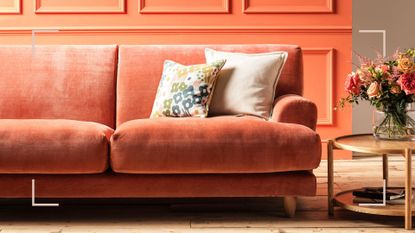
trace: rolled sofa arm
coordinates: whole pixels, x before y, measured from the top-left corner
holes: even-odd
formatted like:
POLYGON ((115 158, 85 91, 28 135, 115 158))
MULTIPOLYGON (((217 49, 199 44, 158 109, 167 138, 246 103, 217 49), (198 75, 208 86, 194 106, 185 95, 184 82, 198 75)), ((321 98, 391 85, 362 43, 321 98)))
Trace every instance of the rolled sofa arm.
POLYGON ((284 95, 277 98, 273 110, 272 121, 279 122, 300 124, 308 127, 314 130, 316 129, 317 117, 317 106, 311 101, 299 95, 290 94, 288 95, 284 95))

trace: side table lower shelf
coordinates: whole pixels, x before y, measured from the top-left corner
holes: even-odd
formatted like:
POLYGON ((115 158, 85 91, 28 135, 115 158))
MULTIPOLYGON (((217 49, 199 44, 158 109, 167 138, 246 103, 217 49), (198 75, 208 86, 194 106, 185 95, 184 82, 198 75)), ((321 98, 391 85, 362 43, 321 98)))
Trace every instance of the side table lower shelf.
POLYGON ((412 217, 414 212, 412 196, 413 191, 412 184, 412 157, 415 153, 415 141, 378 140, 371 134, 358 134, 354 135, 347 135, 336 138, 332 140, 328 140, 327 147, 327 158, 328 164, 327 168, 328 186, 328 213, 330 216, 334 214, 334 204, 348 210, 369 214, 393 216, 404 216, 405 223, 404 225, 406 230, 412 230, 412 217), (377 156, 382 156, 383 179, 386 183, 386 186, 389 186, 388 177, 388 154, 400 154, 404 159, 404 170, 403 174, 405 183, 405 188, 406 196, 404 205, 390 205, 374 207, 375 206, 359 206, 357 203, 353 203, 352 190, 346 191, 335 195, 333 188, 334 180, 334 166, 333 151, 336 150, 345 150, 353 152, 365 153, 377 156))
MULTIPOLYGON (((356 190, 348 190, 336 194, 333 200, 333 204, 342 208, 352 211, 361 213, 378 215, 391 216, 405 216, 405 204, 388 204, 385 206, 359 206, 359 204, 353 202, 354 195, 351 193, 356 190)), ((415 214, 415 208, 413 205, 412 209, 412 213, 415 214)))

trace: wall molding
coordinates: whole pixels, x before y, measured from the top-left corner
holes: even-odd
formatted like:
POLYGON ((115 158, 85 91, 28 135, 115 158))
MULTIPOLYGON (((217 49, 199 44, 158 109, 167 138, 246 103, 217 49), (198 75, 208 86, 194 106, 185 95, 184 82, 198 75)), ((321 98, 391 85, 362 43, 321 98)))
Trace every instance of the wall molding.
MULTIPOLYGON (((10 7, 0 7, 0 14, 21 14, 21 0, 7 0, 9 1, 13 4, 11 4, 12 6, 10 7)), ((4 1, 6 0, 2 0, 0 1, 4 1)))
MULTIPOLYGON (((325 5, 317 6, 312 6, 308 5, 305 3, 300 6, 280 6, 282 7, 274 6, 259 6, 253 7, 251 3, 252 0, 242 0, 243 2, 243 13, 248 13, 246 14, 255 13, 260 13, 258 14, 265 13, 334 13, 334 5, 333 0, 327 0, 325 1, 325 5)), ((309 1, 310 0, 305 0, 305 2, 309 1)))
MULTIPOLYGON (((206 13, 230 13, 229 0, 220 0, 220 4, 217 6, 211 7, 205 6, 189 7, 172 4, 173 5, 166 5, 162 7, 150 7, 146 5, 147 2, 152 0, 140 0, 139 3, 140 4, 139 8, 139 12, 143 14, 172 14, 185 13, 189 14, 206 13)), ((173 1, 169 1, 173 3, 175 2, 173 1)), ((199 1, 201 0, 196 0, 199 1)))
MULTIPOLYGON (((194 34, 207 34, 211 33, 230 34, 267 34, 272 33, 279 34, 277 33, 304 34, 352 34, 352 28, 340 26, 334 27, 224 27, 204 26, 184 27, 176 26, 174 27, 0 27, 0 34, 5 35, 9 34, 13 35, 20 34, 31 34, 33 30, 59 30, 59 33, 73 34, 108 33, 119 33, 124 34, 128 33, 145 34, 152 34, 156 33, 169 34, 183 33, 194 34)), ((44 32, 43 34, 48 34, 48 32, 44 32)))
POLYGON ((317 123, 318 126, 322 126, 333 125, 333 121, 334 107, 333 101, 334 95, 333 84, 334 54, 334 48, 312 48, 306 47, 302 49, 305 57, 308 53, 313 55, 318 54, 322 54, 326 56, 326 70, 327 76, 325 82, 326 80, 326 96, 327 96, 325 104, 326 111, 326 117, 324 118, 318 118, 317 123))
MULTIPOLYGON (((100 7, 98 4, 96 7, 92 7, 72 6, 69 3, 68 6, 54 7, 52 7, 42 6, 42 0, 34 0, 34 5, 35 7, 34 12, 37 14, 68 14, 91 13, 126 13, 126 0, 113 0, 115 4, 113 7, 100 7)), ((70 3, 70 0, 66 0, 62 1, 60 2, 70 3)))

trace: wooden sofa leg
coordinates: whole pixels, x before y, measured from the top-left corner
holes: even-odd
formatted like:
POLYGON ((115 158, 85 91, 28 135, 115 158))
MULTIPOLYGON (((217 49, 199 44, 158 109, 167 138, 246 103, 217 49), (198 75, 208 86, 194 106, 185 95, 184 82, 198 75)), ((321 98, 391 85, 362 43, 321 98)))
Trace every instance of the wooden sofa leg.
POLYGON ((284 206, 284 210, 287 217, 292 218, 295 216, 296 208, 296 197, 292 196, 286 196, 283 198, 284 206))

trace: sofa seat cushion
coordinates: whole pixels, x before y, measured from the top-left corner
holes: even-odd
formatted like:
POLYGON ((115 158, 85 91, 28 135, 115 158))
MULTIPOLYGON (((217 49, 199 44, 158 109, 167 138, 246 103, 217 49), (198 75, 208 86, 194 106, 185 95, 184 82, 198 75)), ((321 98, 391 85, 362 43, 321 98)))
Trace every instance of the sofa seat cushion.
POLYGON ((5 174, 84 174, 101 173, 107 169, 108 165, 109 140, 113 130, 106 126, 98 123, 70 120, 24 120, 0 119, 0 173, 5 174))
POLYGON ((139 119, 126 122, 118 127, 111 139, 111 167, 115 172, 145 174, 149 173, 158 174, 183 173, 260 173, 308 170, 316 168, 319 164, 321 156, 321 143, 319 135, 312 130, 302 125, 271 122, 255 117, 222 116, 202 119, 192 118, 177 118, 139 119))

